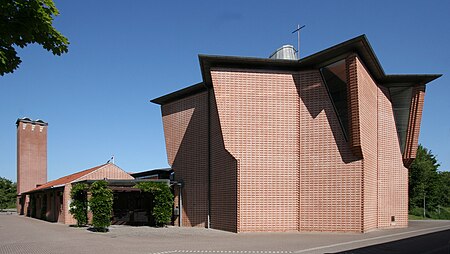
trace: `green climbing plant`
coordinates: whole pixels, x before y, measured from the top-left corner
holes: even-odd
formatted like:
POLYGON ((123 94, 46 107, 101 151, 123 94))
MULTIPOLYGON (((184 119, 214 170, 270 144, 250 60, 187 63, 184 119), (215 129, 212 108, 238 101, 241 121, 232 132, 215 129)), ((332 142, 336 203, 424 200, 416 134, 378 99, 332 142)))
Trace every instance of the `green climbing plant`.
POLYGON ((136 183, 135 188, 139 188, 143 192, 148 192, 152 194, 154 198, 153 201, 154 206, 151 212, 155 220, 156 226, 163 226, 168 224, 171 222, 172 214, 173 202, 173 198, 174 198, 169 186, 165 183, 161 182, 141 182, 137 184, 136 183))
POLYGON ((88 213, 88 208, 87 193, 88 187, 86 184, 82 183, 78 183, 78 184, 73 185, 70 193, 71 200, 70 207, 69 211, 77 221, 77 226, 80 227, 86 225, 88 222, 87 211, 88 213))
POLYGON ((89 200, 89 205, 91 212, 92 210, 93 218, 92 224, 95 230, 101 232, 106 232, 111 223, 111 216, 113 204, 113 194, 111 190, 107 187, 108 183, 102 180, 101 181, 97 181, 92 184, 90 189, 91 193, 91 197, 89 200))

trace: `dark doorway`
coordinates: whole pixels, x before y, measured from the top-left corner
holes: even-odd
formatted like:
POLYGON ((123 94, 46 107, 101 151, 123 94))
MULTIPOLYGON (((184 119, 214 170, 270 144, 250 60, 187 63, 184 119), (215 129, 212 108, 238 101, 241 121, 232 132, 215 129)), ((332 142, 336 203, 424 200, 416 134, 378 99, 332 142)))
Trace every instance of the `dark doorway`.
POLYGON ((135 226, 144 225, 154 226, 155 224, 154 218, 151 213, 153 209, 153 197, 151 193, 143 192, 138 191, 140 190, 131 190, 127 191, 114 191, 113 214, 112 224, 121 225, 131 225, 135 226))

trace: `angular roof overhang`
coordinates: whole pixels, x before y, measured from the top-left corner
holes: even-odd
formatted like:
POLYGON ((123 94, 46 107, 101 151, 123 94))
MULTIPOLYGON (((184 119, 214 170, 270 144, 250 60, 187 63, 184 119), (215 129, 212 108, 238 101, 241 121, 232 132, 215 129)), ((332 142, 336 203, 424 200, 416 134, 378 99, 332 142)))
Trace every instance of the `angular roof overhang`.
POLYGON ((200 92, 205 91, 206 91, 206 88, 203 82, 201 82, 196 84, 182 89, 163 96, 157 98, 150 101, 156 104, 163 105, 170 102, 175 101, 184 97, 194 95, 200 92))
POLYGON ((205 55, 199 55, 199 60, 202 74, 203 82, 177 91, 155 99, 150 102, 162 105, 206 90, 206 87, 212 87, 211 75, 210 68, 256 69, 287 71, 294 71, 318 69, 325 66, 342 59, 351 54, 357 54, 377 83, 386 87, 399 86, 411 86, 424 85, 443 75, 441 74, 404 74, 386 75, 367 38, 364 34, 299 60, 290 60, 263 58, 205 55))

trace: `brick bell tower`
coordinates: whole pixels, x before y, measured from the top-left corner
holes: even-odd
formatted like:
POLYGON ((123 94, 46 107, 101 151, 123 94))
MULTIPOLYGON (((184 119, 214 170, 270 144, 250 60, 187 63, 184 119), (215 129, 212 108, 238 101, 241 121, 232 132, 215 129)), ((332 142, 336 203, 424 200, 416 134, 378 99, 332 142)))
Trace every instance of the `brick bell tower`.
POLYGON ((17 183, 18 205, 17 207, 19 214, 23 214, 26 209, 28 202, 25 197, 21 197, 22 193, 30 190, 36 188, 36 186, 47 182, 47 133, 48 123, 41 120, 32 120, 28 118, 21 118, 16 121, 17 131, 17 183))

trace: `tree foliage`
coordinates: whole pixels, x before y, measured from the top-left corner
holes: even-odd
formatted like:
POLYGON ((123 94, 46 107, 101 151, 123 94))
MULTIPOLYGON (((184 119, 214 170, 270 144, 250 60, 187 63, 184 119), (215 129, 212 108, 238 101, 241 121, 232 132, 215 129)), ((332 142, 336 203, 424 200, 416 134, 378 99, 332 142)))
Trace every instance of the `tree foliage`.
POLYGON ((422 213, 425 202, 425 211, 432 213, 438 211, 440 212, 441 207, 450 207, 450 172, 438 171, 439 166, 436 156, 429 150, 421 145, 419 145, 416 157, 410 168, 409 177, 409 203, 410 211, 417 211, 417 208, 422 208, 422 213))
POLYGON ((173 195, 168 185, 164 183, 160 182, 141 182, 134 186, 144 192, 151 192, 154 198, 153 200, 154 206, 151 212, 155 219, 156 225, 161 226, 169 224, 171 222, 173 205, 173 195))
POLYGON ((52 52, 55 55, 60 55, 68 52, 68 45, 70 41, 54 28, 52 23, 55 16, 59 15, 59 12, 52 0, 2 0, 0 3, 0 75, 7 73, 11 73, 20 66, 21 61, 14 46, 23 48, 30 44, 36 43, 41 45, 45 49, 52 52))
POLYGON ((70 207, 69 211, 77 221, 77 226, 80 227, 86 225, 88 222, 87 211, 88 213, 88 208, 87 193, 88 187, 87 185, 82 183, 78 183, 78 184, 73 185, 70 193, 71 200, 70 207))
POLYGON ((101 181, 97 181, 93 183, 90 189, 91 193, 91 197, 89 200, 89 205, 91 212, 92 210, 93 218, 92 224, 95 229, 100 232, 106 232, 111 223, 111 216, 113 204, 113 194, 111 190, 107 187, 108 183, 102 180, 101 181))
POLYGON ((16 198, 17 194, 16 189, 16 183, 14 183, 6 178, 0 177, 0 209, 13 208, 17 207, 16 206, 16 198))

